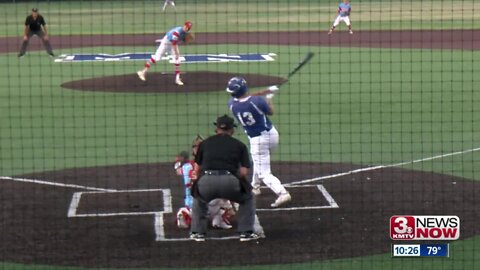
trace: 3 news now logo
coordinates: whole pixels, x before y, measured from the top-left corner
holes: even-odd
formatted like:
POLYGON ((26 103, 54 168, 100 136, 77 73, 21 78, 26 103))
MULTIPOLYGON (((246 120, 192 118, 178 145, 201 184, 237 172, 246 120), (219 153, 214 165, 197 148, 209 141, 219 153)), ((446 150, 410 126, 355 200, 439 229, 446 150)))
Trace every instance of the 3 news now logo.
POLYGON ((390 219, 390 236, 392 240, 457 240, 460 235, 460 220, 458 216, 392 216, 390 219))

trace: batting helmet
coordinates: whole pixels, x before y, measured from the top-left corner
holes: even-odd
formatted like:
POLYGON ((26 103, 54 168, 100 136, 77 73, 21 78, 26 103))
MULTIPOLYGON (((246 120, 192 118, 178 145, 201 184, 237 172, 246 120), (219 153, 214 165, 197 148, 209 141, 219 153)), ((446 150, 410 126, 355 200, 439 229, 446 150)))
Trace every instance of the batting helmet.
POLYGON ((245 79, 241 77, 233 77, 228 82, 226 91, 232 95, 233 97, 238 98, 244 95, 248 90, 247 83, 245 79))

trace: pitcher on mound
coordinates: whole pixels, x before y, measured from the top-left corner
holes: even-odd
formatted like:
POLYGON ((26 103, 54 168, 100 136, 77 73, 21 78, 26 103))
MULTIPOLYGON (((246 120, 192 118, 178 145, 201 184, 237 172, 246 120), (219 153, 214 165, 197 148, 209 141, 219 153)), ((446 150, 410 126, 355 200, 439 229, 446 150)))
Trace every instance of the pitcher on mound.
POLYGON ((160 40, 160 44, 155 53, 144 65, 144 69, 137 72, 139 79, 146 82, 146 75, 152 64, 156 64, 162 57, 167 51, 174 57, 175 63, 175 84, 180 85, 185 85, 181 79, 180 74, 180 62, 179 41, 185 41, 188 33, 192 27, 192 23, 190 21, 186 21, 183 26, 179 26, 172 29, 166 33, 164 37, 160 40))

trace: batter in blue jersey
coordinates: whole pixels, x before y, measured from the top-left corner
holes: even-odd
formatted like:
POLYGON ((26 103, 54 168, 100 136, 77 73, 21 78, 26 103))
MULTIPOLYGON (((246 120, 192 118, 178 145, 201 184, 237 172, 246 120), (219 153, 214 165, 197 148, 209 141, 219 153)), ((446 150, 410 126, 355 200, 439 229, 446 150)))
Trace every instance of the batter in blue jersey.
POLYGON ((236 119, 240 122, 243 127, 246 134, 251 138, 259 136, 264 132, 269 132, 272 128, 272 124, 267 115, 271 115, 273 112, 271 108, 264 97, 260 96, 248 96, 243 99, 231 98, 228 105, 236 119))
POLYGON ((271 152, 277 147, 279 140, 279 134, 267 116, 274 114, 272 98, 278 87, 272 86, 267 90, 258 92, 253 94, 249 94, 246 79, 239 77, 233 77, 228 83, 226 91, 230 93, 233 97, 228 101, 228 106, 234 116, 242 126, 249 139, 250 145, 250 151, 253 163, 253 176, 252 180, 253 192, 256 195, 261 195, 260 188, 262 182, 274 192, 278 197, 271 205, 271 207, 278 207, 290 201, 292 197, 277 177, 272 174, 271 169, 270 160, 271 152))
POLYGON ((351 23, 349 16, 350 16, 351 8, 349 1, 350 0, 343 0, 343 3, 340 3, 338 7, 337 14, 337 15, 332 26, 329 31, 328 33, 330 36, 341 21, 344 21, 347 26, 348 26, 349 32, 351 34, 353 34, 351 23))

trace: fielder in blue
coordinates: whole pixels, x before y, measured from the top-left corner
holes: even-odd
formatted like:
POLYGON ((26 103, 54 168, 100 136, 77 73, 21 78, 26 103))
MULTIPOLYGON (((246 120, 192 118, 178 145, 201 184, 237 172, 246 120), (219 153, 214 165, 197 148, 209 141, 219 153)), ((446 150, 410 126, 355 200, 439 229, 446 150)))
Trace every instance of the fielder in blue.
POLYGON ((348 26, 349 32, 351 34, 353 34, 351 22, 349 16, 350 16, 351 8, 349 1, 350 0, 343 0, 343 3, 340 3, 337 11, 337 15, 332 26, 329 31, 328 33, 330 36, 341 21, 344 21, 347 26, 348 26))
POLYGON ((291 200, 291 196, 277 177, 273 175, 271 171, 270 158, 271 152, 278 146, 279 138, 278 132, 267 116, 274 114, 272 99, 275 93, 280 89, 276 86, 271 86, 266 90, 251 94, 249 94, 246 80, 241 77, 234 77, 229 80, 226 91, 231 94, 232 98, 228 101, 228 106, 234 116, 242 126, 249 139, 250 145, 250 151, 253 163, 253 175, 252 184, 253 188, 252 192, 256 195, 261 195, 260 187, 262 182, 274 192, 278 197, 270 206, 275 208, 288 202, 291 200))

